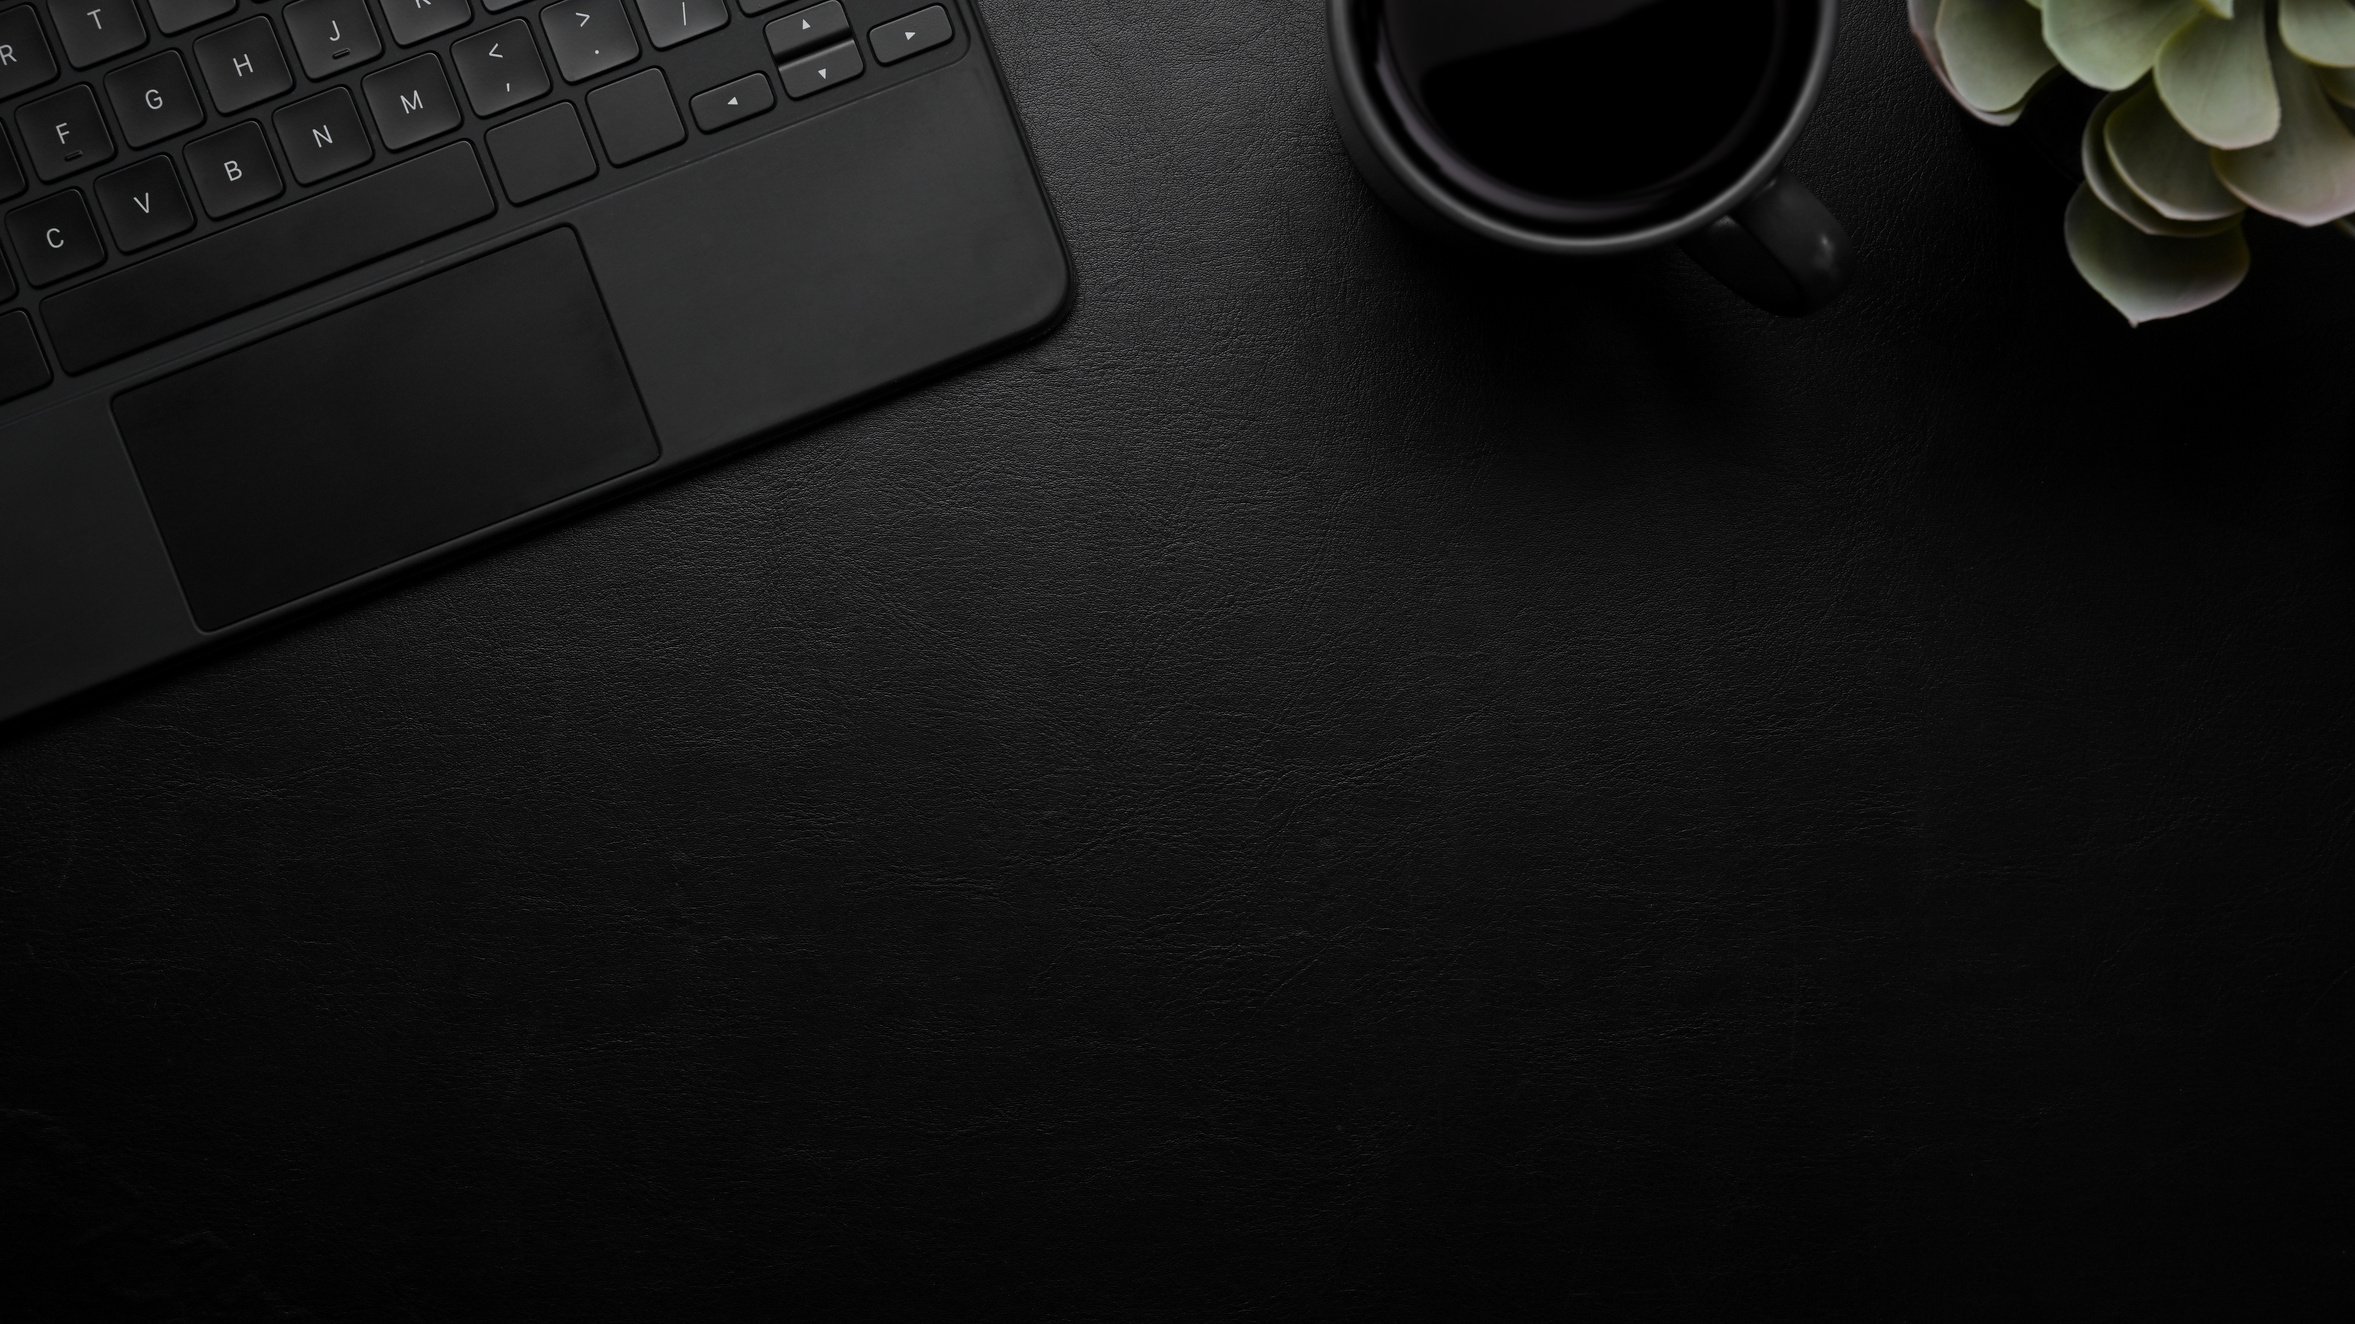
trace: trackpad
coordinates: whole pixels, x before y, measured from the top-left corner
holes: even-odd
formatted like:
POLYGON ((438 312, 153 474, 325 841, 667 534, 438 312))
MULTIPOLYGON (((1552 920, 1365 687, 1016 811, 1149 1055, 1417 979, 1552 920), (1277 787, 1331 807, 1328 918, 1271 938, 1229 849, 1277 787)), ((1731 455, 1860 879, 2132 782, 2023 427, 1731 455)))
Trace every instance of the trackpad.
POLYGON ((471 533, 654 461, 659 448, 575 236, 560 228, 124 393, 113 404, 116 418, 199 626, 212 631, 471 533))

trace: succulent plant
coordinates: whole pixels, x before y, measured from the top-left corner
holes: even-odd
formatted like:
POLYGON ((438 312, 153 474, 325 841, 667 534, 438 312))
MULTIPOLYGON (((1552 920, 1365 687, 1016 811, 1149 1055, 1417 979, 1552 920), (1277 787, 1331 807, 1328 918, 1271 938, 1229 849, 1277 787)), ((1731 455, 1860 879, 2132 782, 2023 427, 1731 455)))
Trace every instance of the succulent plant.
POLYGON ((2241 283, 2251 261, 2242 223, 2250 210, 2309 227, 2332 223, 2355 235, 2355 83, 2355 0, 1908 0, 1913 30, 1939 80, 1970 113, 1989 124, 2011 125, 2045 84, 2064 75, 2106 93, 2085 126, 2080 153, 2085 181, 2068 205, 2063 231, 2078 273, 2133 324, 2179 315, 2221 299, 2241 283))

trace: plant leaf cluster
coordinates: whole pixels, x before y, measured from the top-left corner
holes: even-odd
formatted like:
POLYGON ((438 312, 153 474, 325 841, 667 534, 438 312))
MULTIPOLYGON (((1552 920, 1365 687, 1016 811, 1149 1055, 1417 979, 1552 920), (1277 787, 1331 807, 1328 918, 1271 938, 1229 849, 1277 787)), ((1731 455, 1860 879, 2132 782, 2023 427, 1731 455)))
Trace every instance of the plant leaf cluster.
POLYGON ((2355 216, 2355 0, 1908 0, 1912 28, 1938 78, 1965 109, 1988 124, 2010 125, 2052 79, 2067 77, 2107 93, 2085 126, 2081 154, 2085 180, 2067 210, 2064 231, 2071 258, 2086 281, 2134 324, 2181 315, 2227 296, 2245 278, 2251 261, 2243 224, 2251 211, 2310 228, 2355 216))

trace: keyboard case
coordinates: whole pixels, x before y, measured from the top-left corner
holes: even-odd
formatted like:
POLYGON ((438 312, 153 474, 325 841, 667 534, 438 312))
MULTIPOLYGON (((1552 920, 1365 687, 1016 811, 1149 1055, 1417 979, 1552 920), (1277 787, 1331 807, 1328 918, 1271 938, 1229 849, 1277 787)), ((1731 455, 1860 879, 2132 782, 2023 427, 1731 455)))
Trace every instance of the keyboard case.
MULTIPOLYGON (((1072 296, 1069 262, 973 6, 955 0, 953 41, 889 66, 869 59, 860 79, 709 134, 690 126, 679 147, 617 168, 605 162, 590 183, 518 206, 502 195, 489 219, 54 385, 0 409, 0 719, 256 628, 653 481, 1043 333, 1059 320, 1072 296), (144 383, 559 226, 578 236, 660 447, 653 463, 214 631, 198 628, 114 420, 112 401, 144 383)), ((764 16, 731 11, 729 26, 662 54, 682 119, 692 96, 761 62, 764 16)), ((859 34, 911 7, 907 0, 845 0, 859 34)), ((521 116, 467 117, 462 128, 408 154, 469 142, 521 116)), ((558 84, 556 96, 578 99, 606 83, 558 84)), ((52 291, 32 291, 10 306, 35 305, 52 291)))

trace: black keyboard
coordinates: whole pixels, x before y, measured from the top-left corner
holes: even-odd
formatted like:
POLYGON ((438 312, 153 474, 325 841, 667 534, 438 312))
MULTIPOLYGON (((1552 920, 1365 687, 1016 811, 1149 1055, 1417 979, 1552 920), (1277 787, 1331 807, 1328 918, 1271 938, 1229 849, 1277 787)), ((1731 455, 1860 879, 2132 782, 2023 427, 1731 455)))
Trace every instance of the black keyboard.
POLYGON ((957 42, 951 8, 902 0, 909 13, 879 22, 867 0, 610 0, 36 0, 0 9, 0 202, 7 260, 0 264, 0 405, 33 393, 63 374, 82 374, 375 260, 507 213, 561 209, 594 191, 813 112, 917 64, 900 64, 957 42))

